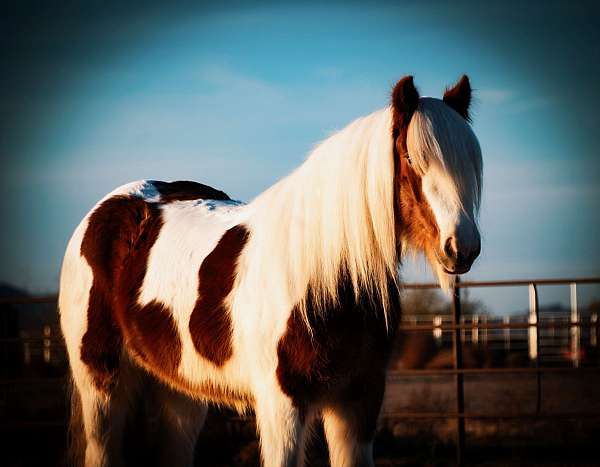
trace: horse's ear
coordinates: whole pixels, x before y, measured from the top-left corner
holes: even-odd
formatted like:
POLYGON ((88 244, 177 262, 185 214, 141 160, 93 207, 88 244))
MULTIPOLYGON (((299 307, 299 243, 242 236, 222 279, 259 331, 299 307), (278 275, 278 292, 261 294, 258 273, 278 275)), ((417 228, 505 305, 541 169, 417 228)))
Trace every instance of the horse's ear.
POLYGON ((405 76, 396 83, 392 92, 392 104, 394 124, 394 128, 399 128, 405 125, 407 125, 418 105, 419 99, 419 95, 417 90, 414 85, 412 76, 405 76))
POLYGON ((472 92, 469 79, 467 75, 462 75, 459 81, 451 88, 447 88, 444 94, 443 101, 457 112, 468 121, 470 121, 469 109, 471 101, 471 92, 472 92))

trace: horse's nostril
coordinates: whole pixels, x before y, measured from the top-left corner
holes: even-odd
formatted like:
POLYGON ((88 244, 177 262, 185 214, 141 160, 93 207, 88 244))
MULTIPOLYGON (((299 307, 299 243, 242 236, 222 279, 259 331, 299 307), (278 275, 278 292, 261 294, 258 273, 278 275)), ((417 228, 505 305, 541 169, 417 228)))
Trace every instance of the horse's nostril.
POLYGON ((445 254, 450 258, 456 258, 457 254, 453 244, 453 237, 449 237, 446 241, 445 243, 444 250, 445 254))
POLYGON ((481 251, 481 244, 479 243, 475 249, 469 253, 468 257, 467 258, 469 264, 472 264, 479 255, 481 251))

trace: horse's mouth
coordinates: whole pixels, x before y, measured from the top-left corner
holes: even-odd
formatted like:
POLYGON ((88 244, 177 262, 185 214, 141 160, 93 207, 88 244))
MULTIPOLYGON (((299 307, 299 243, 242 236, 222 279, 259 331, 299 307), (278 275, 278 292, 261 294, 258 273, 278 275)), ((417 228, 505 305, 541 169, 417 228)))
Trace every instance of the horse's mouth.
POLYGON ((460 269, 452 270, 447 269, 443 264, 442 266, 444 270, 447 274, 455 275, 459 275, 464 274, 470 271, 471 267, 470 266, 466 266, 460 269))
POLYGON ((444 271, 446 273, 452 275, 459 275, 467 273, 471 269, 471 265, 463 265, 459 267, 456 267, 452 269, 448 268, 444 259, 440 255, 436 250, 435 255, 436 259, 444 271))

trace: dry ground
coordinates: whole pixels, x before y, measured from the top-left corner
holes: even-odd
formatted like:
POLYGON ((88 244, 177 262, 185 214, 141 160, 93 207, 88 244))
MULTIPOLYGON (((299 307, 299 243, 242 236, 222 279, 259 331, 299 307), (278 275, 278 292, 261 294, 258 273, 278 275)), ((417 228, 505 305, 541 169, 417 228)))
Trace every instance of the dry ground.
MULTIPOLYGON (((569 466, 600 466, 598 443, 600 439, 600 417, 583 420, 505 420, 467 421, 467 465, 498 466, 569 466)), ((455 403, 452 376, 410 378, 389 385, 375 448, 377 466, 445 466, 454 464, 454 444, 455 422, 451 420, 405 420, 394 417, 394 413, 406 411, 452 411, 455 403)), ((4 386, 0 395, 0 409, 2 433, 0 444, 0 464, 6 466, 64 466, 65 434, 64 415, 66 411, 64 385, 54 382, 34 385, 4 386), (29 424, 33 421, 44 422, 45 425, 29 424)), ((197 447, 197 465, 205 467, 258 466, 258 446, 253 422, 233 419, 231 413, 214 411, 210 415, 197 447)), ((466 410, 470 412, 510 414, 520 412, 533 412, 536 402, 535 377, 531 375, 466 376, 465 382, 466 410)), ((600 412, 600 372, 585 375, 555 374, 543 376, 543 412, 600 412)), ((327 465, 327 451, 321 434, 319 429, 310 449, 310 465, 327 465)), ((133 461, 151 465, 152 448, 146 448, 144 456, 133 461)))

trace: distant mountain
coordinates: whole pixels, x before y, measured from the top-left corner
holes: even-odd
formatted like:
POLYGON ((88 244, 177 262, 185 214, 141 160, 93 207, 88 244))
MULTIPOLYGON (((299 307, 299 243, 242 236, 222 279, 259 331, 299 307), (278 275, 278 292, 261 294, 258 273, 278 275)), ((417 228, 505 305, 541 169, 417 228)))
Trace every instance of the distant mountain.
MULTIPOLYGON (((42 332, 44 325, 56 326, 58 323, 58 315, 55 303, 21 304, 6 304, 0 304, 0 311, 6 316, 12 315, 10 327, 15 326, 18 321, 18 330, 21 332, 26 332, 34 335, 42 332)), ((0 283, 0 298, 7 298, 28 297, 32 295, 25 290, 7 283, 0 283)))
POLYGON ((7 283, 0 282, 0 298, 7 298, 16 297, 29 296, 28 292, 24 290, 7 283))

